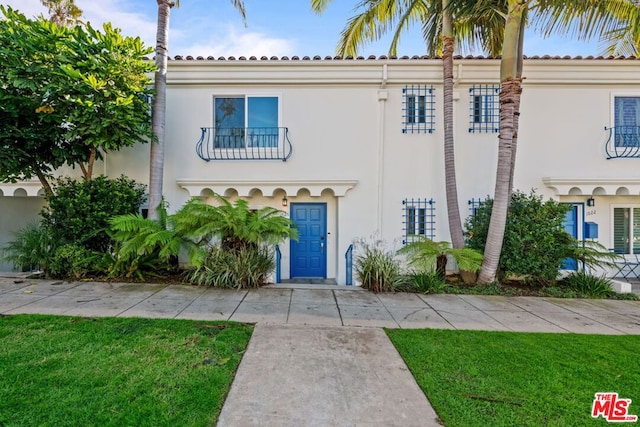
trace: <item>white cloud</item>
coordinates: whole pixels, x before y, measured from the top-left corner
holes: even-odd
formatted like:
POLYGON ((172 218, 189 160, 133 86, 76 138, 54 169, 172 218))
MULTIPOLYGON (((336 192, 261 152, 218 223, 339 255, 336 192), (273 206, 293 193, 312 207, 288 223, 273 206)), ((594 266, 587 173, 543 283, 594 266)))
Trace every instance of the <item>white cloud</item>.
MULTIPOLYGON (((196 14, 183 22, 172 21, 170 34, 169 52, 171 56, 180 55, 205 56, 258 56, 282 56, 295 54, 296 44, 292 40, 271 37, 262 32, 250 31, 240 25, 236 27, 230 24, 222 28, 212 28, 209 22, 196 14)), ((130 0, 76 0, 76 5, 83 10, 83 20, 90 22, 93 27, 100 28, 104 22, 111 22, 113 26, 121 29, 124 35, 141 37, 146 46, 155 47, 156 25, 156 14, 157 6, 149 0, 150 6, 141 10, 139 2, 137 6, 130 0)), ((40 4, 40 0, 4 0, 3 3, 19 10, 30 18, 46 13, 46 8, 40 4)))
POLYGON ((195 43, 192 43, 188 40, 183 39, 173 47, 170 42, 170 55, 215 56, 233 56, 237 57, 242 56, 248 57, 253 56, 259 57, 264 56, 278 56, 291 55, 295 50, 295 45, 291 40, 278 38, 271 38, 262 33, 254 32, 239 32, 233 28, 229 28, 227 32, 217 38, 211 38, 206 41, 198 40, 198 38, 194 38, 195 43))
POLYGON ((76 4, 83 10, 83 19, 91 23, 92 26, 100 28, 103 23, 111 22, 113 26, 121 29, 124 35, 133 36, 139 36, 147 46, 155 46, 156 20, 150 17, 138 12, 127 11, 126 1, 114 0, 76 0, 76 4))
MULTIPOLYGON (((98 29, 102 27, 103 23, 111 22, 114 27, 121 29, 123 34, 129 36, 140 36, 147 46, 155 46, 156 23, 155 16, 147 16, 139 12, 127 11, 129 1, 117 0, 76 0, 76 4, 83 12, 83 21, 90 22, 92 26, 98 29)), ((3 3, 19 11, 28 17, 31 18, 41 15, 47 15, 47 9, 41 4, 40 0, 4 0, 3 3)))
POLYGON ((5 0, 1 3, 6 6, 9 6, 19 11, 29 18, 32 18, 46 12, 46 8, 41 4, 40 0, 5 0))

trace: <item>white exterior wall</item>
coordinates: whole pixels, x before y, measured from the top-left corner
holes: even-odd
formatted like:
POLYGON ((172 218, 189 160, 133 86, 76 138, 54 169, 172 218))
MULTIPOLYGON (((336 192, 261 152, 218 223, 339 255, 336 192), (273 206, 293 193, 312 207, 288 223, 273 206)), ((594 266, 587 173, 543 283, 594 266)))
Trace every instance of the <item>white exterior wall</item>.
MULTIPOLYGON (((325 60, 174 60, 169 63, 168 79, 164 193, 174 211, 192 196, 210 196, 213 190, 230 197, 246 197, 252 206, 271 206, 285 210, 280 204, 284 195, 291 202, 327 202, 327 277, 345 283, 345 252, 354 239, 376 235, 397 248, 403 233, 403 198, 431 198, 435 200, 436 240, 449 240, 444 182, 441 61, 425 59, 325 60), (294 152, 287 161, 202 161, 194 148, 201 135, 200 127, 213 127, 213 97, 217 95, 265 95, 278 97, 280 126, 287 127, 294 152), (435 129, 434 133, 402 134, 402 87, 413 84, 435 86, 435 129)), ((583 203, 593 194, 597 205, 584 210, 585 220, 598 222, 601 242, 611 248, 612 206, 619 204, 640 204, 640 159, 605 159, 604 144, 608 136, 603 127, 612 125, 613 95, 640 96, 640 61, 604 59, 528 59, 525 63, 515 187, 527 193, 533 188, 541 195, 565 202, 583 203)), ((455 70, 456 82, 454 98, 456 168, 460 211, 463 221, 469 214, 468 200, 493 195, 498 141, 498 133, 469 133, 471 84, 499 84, 499 61, 484 59, 458 59, 455 70)), ((109 154, 103 170, 114 177, 123 173, 141 182, 148 183, 149 147, 145 145, 109 154)), ((288 244, 283 244, 283 279, 288 277, 290 259, 288 244)))
MULTIPOLYGON (((13 232, 18 231, 29 223, 38 221, 39 213, 43 205, 43 199, 40 197, 29 197, 23 195, 14 197, 0 197, 0 248, 14 239, 13 232)), ((0 258, 0 271, 11 271, 13 267, 11 263, 3 262, 0 258)))

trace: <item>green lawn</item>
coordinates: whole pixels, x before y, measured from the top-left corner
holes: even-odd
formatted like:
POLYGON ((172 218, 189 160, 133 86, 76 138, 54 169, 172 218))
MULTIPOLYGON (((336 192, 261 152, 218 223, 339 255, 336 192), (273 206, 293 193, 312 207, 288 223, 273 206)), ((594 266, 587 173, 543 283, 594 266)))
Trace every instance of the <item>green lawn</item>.
POLYGON ((230 323, 172 320, 108 318, 80 318, 33 315, 0 316, 0 426, 210 426, 215 424, 236 370, 252 332, 252 326, 230 323))
POLYGON ((607 425, 603 418, 591 419, 591 409, 595 392, 618 392, 620 398, 632 399, 629 414, 640 415, 640 336, 611 336, 567 334, 543 334, 499 332, 426 330, 386 330, 388 334, 441 419, 446 426, 586 426, 607 425))

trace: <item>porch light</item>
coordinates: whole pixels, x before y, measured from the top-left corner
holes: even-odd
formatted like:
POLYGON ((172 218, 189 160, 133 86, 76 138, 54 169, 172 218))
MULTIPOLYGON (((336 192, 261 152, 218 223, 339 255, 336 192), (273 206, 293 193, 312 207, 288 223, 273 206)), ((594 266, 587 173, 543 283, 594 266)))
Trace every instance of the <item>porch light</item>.
POLYGON ((593 197, 589 197, 586 202, 586 205, 590 207, 594 207, 595 205, 595 201, 593 197))
POLYGON ((283 207, 287 207, 288 205, 288 200, 286 196, 286 194, 282 199, 282 205, 283 207))

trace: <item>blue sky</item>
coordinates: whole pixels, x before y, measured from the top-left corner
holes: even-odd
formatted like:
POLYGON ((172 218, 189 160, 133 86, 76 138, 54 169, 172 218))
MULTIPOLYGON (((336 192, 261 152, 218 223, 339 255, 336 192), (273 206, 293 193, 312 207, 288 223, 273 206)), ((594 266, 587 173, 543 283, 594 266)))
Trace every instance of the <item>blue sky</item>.
MULTIPOLYGON (((359 0, 334 0, 323 15, 312 13, 309 0, 245 0, 248 26, 245 28, 239 15, 228 0, 181 0, 179 8, 175 8, 171 11, 169 54, 174 55, 232 56, 319 56, 333 55, 341 31, 348 18, 354 15, 354 7, 359 0)), ((147 45, 154 46, 157 14, 157 4, 155 0, 76 0, 76 4, 84 11, 85 19, 95 26, 110 21, 127 35, 140 36, 147 45)), ((581 43, 568 39, 556 38, 544 40, 529 32, 525 39, 525 54, 529 56, 536 55, 597 55, 599 51, 597 43, 581 43)), ((399 47, 399 55, 421 55, 426 52, 421 39, 420 29, 417 27, 405 34, 399 47)), ((9 5, 32 17, 45 12, 39 0, 3 0, 2 4, 9 5)), ((379 42, 362 47, 361 55, 383 55, 388 52, 389 41, 387 37, 379 42)))

